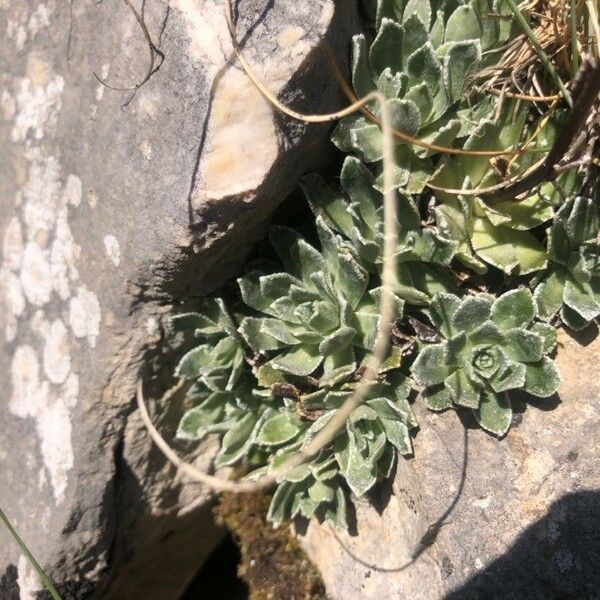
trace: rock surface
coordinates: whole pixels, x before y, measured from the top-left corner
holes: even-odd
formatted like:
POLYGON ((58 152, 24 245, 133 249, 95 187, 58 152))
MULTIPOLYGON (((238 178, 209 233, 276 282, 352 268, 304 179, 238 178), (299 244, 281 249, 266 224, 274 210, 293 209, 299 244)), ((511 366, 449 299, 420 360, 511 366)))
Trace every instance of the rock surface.
MULTIPOLYGON (((139 373, 148 381, 147 394, 157 399, 168 385, 174 356, 163 345, 170 305, 213 290, 237 269, 249 247, 262 236, 271 212, 291 190, 300 175, 325 164, 331 152, 328 125, 309 126, 277 117, 231 59, 221 0, 136 0, 157 50, 153 75, 138 89, 120 92, 100 84, 94 73, 114 88, 131 86, 143 80, 150 61, 144 34, 124 3, 89 0, 0 0, 0 386, 0 503, 66 598, 175 598, 221 535, 210 519, 211 494, 178 478, 153 448, 135 412, 134 393, 139 373)), ((355 4, 347 0, 247 1, 235 4, 239 41, 269 88, 301 111, 326 112, 345 104, 319 48, 327 42, 344 67, 357 21, 355 4)), ((41 586, 6 531, 0 528, 0 599, 33 598, 41 586)), ((155 405, 163 429, 172 433, 179 406, 173 400, 166 411, 155 405)), ((205 446, 198 460, 201 467, 209 461, 211 449, 205 446)))
POLYGON ((416 438, 414 459, 400 463, 389 497, 380 498, 382 514, 366 503, 357 507, 357 535, 339 534, 312 521, 301 542, 321 572, 331 600, 355 598, 433 600, 441 598, 461 600, 490 599, 506 600, 591 599, 600 598, 600 405, 600 336, 584 347, 562 332, 557 360, 564 380, 558 398, 530 403, 523 414, 518 414, 506 438, 499 441, 451 411, 439 415, 418 410, 420 430, 416 438))

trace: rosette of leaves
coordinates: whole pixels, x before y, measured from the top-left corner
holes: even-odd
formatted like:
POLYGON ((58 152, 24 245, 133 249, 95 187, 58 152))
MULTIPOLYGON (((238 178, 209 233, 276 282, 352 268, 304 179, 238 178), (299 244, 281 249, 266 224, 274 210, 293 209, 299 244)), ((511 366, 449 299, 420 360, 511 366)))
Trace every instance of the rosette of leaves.
MULTIPOLYGON (((349 243, 331 229, 321 218, 317 218, 316 225, 321 247, 320 252, 293 230, 282 227, 271 228, 270 239, 284 267, 285 272, 267 272, 263 270, 254 270, 238 280, 243 301, 256 314, 244 317, 238 330, 248 345, 257 354, 268 360, 256 371, 260 385, 268 386, 275 382, 318 374, 323 385, 329 385, 353 372, 373 346, 377 331, 379 308, 380 288, 368 289, 369 275, 356 259, 349 243)), ((402 300, 396 298, 396 319, 402 316, 402 300)))
MULTIPOLYGON (((362 97, 377 89, 387 98, 394 128, 410 136, 443 146, 450 146, 457 137, 466 135, 473 127, 473 111, 459 112, 461 99, 470 75, 474 73, 481 62, 482 50, 488 50, 508 36, 498 20, 488 17, 494 8, 493 3, 482 0, 465 3, 422 0, 397 1, 381 0, 377 5, 375 38, 369 47, 365 34, 353 37, 352 81, 356 96, 362 97)), ((382 134, 379 126, 363 115, 354 115, 341 120, 331 139, 344 152, 357 154, 365 163, 379 163, 382 159, 382 134)), ((397 141, 395 176, 398 187, 408 193, 420 193, 433 172, 433 164, 429 158, 431 151, 397 141)), ((380 115, 375 105, 368 107, 373 114, 380 115)), ((491 104, 483 103, 484 109, 491 112, 491 104)), ((383 185, 380 176, 377 185, 383 185)))
POLYGON ((509 391, 522 390, 534 396, 544 398, 555 393, 561 379, 554 362, 547 356, 555 346, 556 332, 552 326, 536 320, 536 306, 531 292, 523 287, 507 292, 495 299, 485 294, 460 298, 451 294, 439 294, 430 306, 431 318, 443 337, 443 342, 423 346, 412 366, 414 380, 425 387, 424 392, 429 409, 440 411, 455 405, 472 409, 477 420, 484 429, 498 436, 504 435, 510 427, 512 416, 509 391))
MULTIPOLYGON (((341 171, 341 193, 336 193, 319 175, 309 175, 303 179, 302 186, 311 208, 317 217, 324 217, 333 229, 351 241, 354 251, 361 263, 369 272, 378 274, 381 270, 383 253, 383 195, 376 189, 375 178, 367 166, 356 157, 347 156, 341 171)), ((396 227, 398 242, 395 258, 397 270, 397 282, 396 293, 403 299, 413 304, 424 305, 437 293, 453 288, 453 280, 447 269, 453 257, 458 243, 441 236, 433 224, 423 225, 418 209, 413 199, 403 194, 398 194, 396 227)))
MULTIPOLYGON (((556 121, 547 124, 528 145, 526 152, 514 158, 510 156, 495 158, 464 156, 442 158, 431 181, 436 188, 435 196, 439 203, 435 210, 437 225, 444 236, 458 242, 457 258, 476 273, 485 273, 489 264, 510 275, 525 275, 544 269, 547 264, 547 254, 543 245, 532 231, 552 219, 554 207, 563 202, 555 184, 551 182, 544 183, 535 191, 523 198, 485 202, 477 196, 444 192, 443 189, 471 190, 491 188, 509 178, 518 176, 534 165, 542 155, 550 150, 556 134, 556 121)), ((538 123, 527 126, 528 107, 506 100, 500 115, 494 119, 482 119, 465 141, 463 148, 470 150, 499 150, 514 149, 531 137, 538 123)), ((574 170, 560 175, 558 184, 563 193, 570 193, 575 190, 580 179, 574 170)))
MULTIPOLYGON (((268 517, 276 524, 300 515, 309 518, 316 514, 338 527, 347 527, 347 490, 360 499, 380 480, 389 477, 398 455, 406 455, 412 452, 410 430, 417 426, 407 398, 411 387, 408 379, 395 371, 388 378, 374 385, 364 403, 352 412, 345 426, 331 445, 321 451, 316 458, 296 468, 284 477, 276 490, 268 517)), ((349 396, 356 384, 347 382, 330 390, 321 389, 295 397, 296 407, 306 418, 314 421, 303 434, 303 439, 290 446, 283 448, 273 455, 267 469, 278 467, 295 452, 311 440, 349 396)))
POLYGON ((597 202, 591 198, 577 197, 569 200, 557 210, 551 227, 548 233, 548 252, 551 262, 548 271, 535 290, 535 297, 541 319, 550 319, 559 312, 562 320, 569 327, 576 330, 581 329, 600 315, 600 248, 599 241, 600 225, 597 202))

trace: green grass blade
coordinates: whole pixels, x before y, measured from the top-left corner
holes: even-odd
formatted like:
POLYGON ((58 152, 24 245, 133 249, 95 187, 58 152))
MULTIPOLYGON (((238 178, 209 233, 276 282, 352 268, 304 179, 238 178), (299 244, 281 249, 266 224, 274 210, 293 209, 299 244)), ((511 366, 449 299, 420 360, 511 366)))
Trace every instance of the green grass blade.
POLYGON ((573 105, 572 99, 569 93, 549 58, 536 38, 528 23, 514 0, 504 0, 513 13, 523 32, 535 50, 544 66, 557 85, 563 97, 571 109, 573 105))
POLYGON ((50 580, 32 554, 25 543, 18 534, 8 519, 8 518, 4 512, 0 507, 0 521, 2 521, 12 536, 20 547, 23 553, 40 578, 44 586, 54 600, 62 600, 60 595, 50 580))

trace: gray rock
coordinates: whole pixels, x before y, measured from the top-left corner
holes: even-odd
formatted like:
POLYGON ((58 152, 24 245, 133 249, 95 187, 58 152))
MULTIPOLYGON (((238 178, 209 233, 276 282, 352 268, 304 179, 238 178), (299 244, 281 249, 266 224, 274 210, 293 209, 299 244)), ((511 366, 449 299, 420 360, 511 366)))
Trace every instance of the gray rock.
MULTIPOLYGON (((135 410, 134 393, 139 374, 147 381, 147 396, 158 399, 169 384, 175 354, 165 346, 166 320, 172 305, 213 290, 237 269, 251 245, 263 235, 271 213, 293 188, 299 175, 324 165, 332 154, 329 125, 309 126, 278 117, 237 66, 228 62, 232 55, 220 0, 147 0, 143 16, 158 50, 153 75, 138 90, 116 91, 98 83, 93 72, 113 87, 131 86, 143 79, 150 60, 143 33, 123 2, 36 0, 0 0, 0 225, 0 504, 67 598, 175 598, 221 536, 210 517, 211 493, 178 477, 150 443, 135 410)), ((247 0, 235 3, 239 41, 269 88, 301 111, 326 112, 346 104, 320 49, 326 42, 346 69, 350 37, 357 27, 356 4, 347 0, 287 1, 247 0)), ((6 531, 0 528, 0 598, 32 598, 41 585, 6 531)), ((162 429, 171 436, 181 407, 174 398, 167 407, 151 404, 162 429)), ((206 469, 213 451, 209 444, 198 451, 198 466, 206 469)))
POLYGON ((585 347, 561 333, 558 361, 564 380, 558 397, 527 405, 524 414, 518 414, 506 438, 500 441, 478 429, 469 419, 462 422, 454 411, 437 415, 418 409, 420 429, 415 441, 414 458, 400 463, 391 490, 378 500, 380 512, 366 502, 357 506, 357 531, 352 535, 334 533, 330 528, 311 522, 301 542, 319 569, 331 599, 411 599, 420 600, 453 599, 543 600, 564 598, 599 599, 600 529, 600 384, 597 373, 600 362, 600 337, 585 347))

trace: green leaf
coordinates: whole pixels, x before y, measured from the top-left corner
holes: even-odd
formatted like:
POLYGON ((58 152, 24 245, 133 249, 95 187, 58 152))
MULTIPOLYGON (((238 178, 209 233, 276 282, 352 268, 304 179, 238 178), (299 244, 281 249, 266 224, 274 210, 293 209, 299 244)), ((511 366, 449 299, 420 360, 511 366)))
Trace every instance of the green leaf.
POLYGON ((452 320, 454 315, 461 304, 460 298, 454 294, 444 293, 440 293, 434 297, 431 303, 431 317, 434 323, 445 337, 451 337, 455 331, 452 325, 452 320))
POLYGON ((596 299, 594 292, 589 284, 579 283, 572 278, 568 277, 565 282, 563 299, 565 304, 579 315, 586 321, 591 321, 600 315, 600 304, 596 299))
POLYGON ((476 296, 468 296, 462 300, 460 304, 456 309, 452 317, 452 329, 456 331, 462 331, 469 333, 477 328, 489 319, 492 305, 492 299, 486 295, 478 295, 476 296))
POLYGON ((478 16, 472 6, 467 5, 458 6, 450 16, 447 22, 445 30, 445 42, 460 42, 468 40, 480 40, 482 33, 482 28, 478 16))
POLYGON ((413 52, 407 60, 406 67, 406 71, 409 77, 410 84, 414 86, 418 83, 425 83, 428 88, 430 99, 434 96, 442 82, 442 65, 429 41, 420 48, 413 52))
POLYGON ((387 68, 390 68, 392 72, 398 72, 402 70, 402 56, 403 28, 396 22, 388 18, 384 18, 369 51, 370 62, 377 77, 387 68))
POLYGON ((467 375, 464 369, 460 368, 453 372, 444 380, 444 384, 454 402, 459 405, 471 408, 476 408, 479 406, 481 391, 480 386, 475 384, 467 375))
POLYGON ((532 294, 527 288, 521 287, 507 292, 498 297, 494 302, 491 309, 491 317, 495 324, 502 330, 506 331, 512 328, 518 328, 526 326, 533 320, 536 315, 536 308, 532 294))
MULTIPOLYGON (((404 19, 403 25, 404 33, 402 47, 403 67, 412 53, 424 46, 429 40, 428 30, 421 20, 416 14, 412 14, 408 19, 404 19)), ((424 4, 421 0, 417 0, 423 4, 424 4)))
POLYGON ((452 373, 448 364, 448 354, 447 345, 445 344, 434 344, 425 346, 420 352, 412 366, 411 371, 414 378, 419 384, 427 386, 435 385, 443 382, 452 373))
POLYGON ((256 438, 256 443, 267 446, 280 445, 293 439, 301 432, 301 422, 298 417, 293 414, 286 412, 282 412, 266 420, 260 429, 256 438))
POLYGON ((274 368, 294 375, 303 376, 312 374, 321 363, 323 359, 316 347, 302 345, 293 348, 287 352, 281 354, 271 360, 270 363, 274 368))
MULTIPOLYGON (((247 452, 256 434, 257 418, 255 414, 251 413, 247 413, 237 424, 226 432, 222 439, 221 445, 221 449, 215 460, 215 466, 219 467, 231 465, 241 459, 247 452)), ((259 426, 261 421, 258 421, 259 426)))
POLYGON ((476 64, 481 60, 481 48, 479 40, 475 41, 470 41, 453 43, 447 51, 444 61, 444 78, 449 95, 452 101, 458 100, 462 95, 465 84, 469 76, 473 74, 476 64))
POLYGON ((553 350, 556 346, 557 340, 557 331, 555 327, 547 323, 537 322, 532 325, 531 330, 542 338, 543 348, 543 353, 547 354, 553 350))
POLYGON ((452 406, 453 401, 449 391, 443 384, 426 388, 423 394, 426 400, 427 408, 434 411, 442 411, 452 406))
POLYGON ((316 217, 325 214, 329 219, 332 226, 341 233, 348 235, 353 227, 353 223, 348 211, 348 205, 344 198, 339 194, 335 193, 332 189, 326 182, 324 178, 315 174, 307 174, 299 182, 302 189, 312 210, 316 217))
POLYGON ((361 158, 368 163, 376 162, 382 160, 383 154, 382 136, 380 128, 374 124, 369 124, 351 130, 350 135, 351 144, 353 149, 358 152, 361 158))
POLYGON ((499 437, 504 436, 510 427, 512 420, 512 411, 509 398, 506 393, 499 394, 489 393, 483 393, 479 409, 475 410, 474 414, 479 424, 487 431, 499 437))
POLYGON ((506 330, 506 344, 504 351, 509 359, 521 362, 535 362, 541 359, 544 353, 544 342, 541 336, 533 332, 518 328, 506 330))
POLYGON ((560 271, 554 271, 536 287, 534 294, 538 314, 540 318, 548 320, 552 318, 560 309, 563 303, 563 298, 565 283, 564 272, 560 271))
POLYGON ((290 517, 292 510, 292 506, 294 499, 294 485, 288 482, 282 482, 277 488, 271 501, 267 515, 267 519, 275 525, 280 525, 290 517))
POLYGON ((410 454, 412 451, 412 446, 410 436, 408 429, 404 423, 395 419, 388 419, 382 418, 380 421, 388 440, 401 454, 406 455, 410 454))
POLYGON ((428 0, 408 0, 404 8, 402 19, 403 23, 406 23, 412 15, 416 16, 426 29, 429 29, 431 18, 431 7, 428 0))
POLYGON ((411 136, 415 136, 418 132, 421 126, 421 114, 418 107, 412 100, 406 99, 397 99, 388 101, 388 105, 390 109, 392 125, 394 129, 411 136))
POLYGON ((539 363, 526 365, 526 374, 525 391, 535 396, 543 398, 553 395, 557 390, 561 382, 561 377, 555 364, 551 359, 544 357, 539 363))
POLYGON ((344 349, 352 343, 357 333, 355 329, 351 327, 342 327, 325 338, 323 340, 319 345, 319 351, 323 356, 327 356, 344 349))
POLYGON ((476 253, 484 260, 508 274, 515 272, 521 276, 545 268, 547 263, 547 256, 537 239, 527 231, 520 231, 504 226, 495 226, 486 218, 474 218, 473 223, 472 246, 476 253))
POLYGON ((373 75, 367 56, 366 40, 363 34, 359 34, 352 37, 353 46, 352 57, 352 81, 355 92, 360 99, 375 90, 375 85, 373 75))

